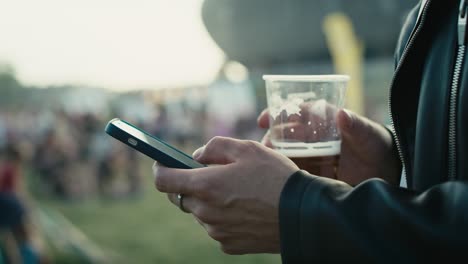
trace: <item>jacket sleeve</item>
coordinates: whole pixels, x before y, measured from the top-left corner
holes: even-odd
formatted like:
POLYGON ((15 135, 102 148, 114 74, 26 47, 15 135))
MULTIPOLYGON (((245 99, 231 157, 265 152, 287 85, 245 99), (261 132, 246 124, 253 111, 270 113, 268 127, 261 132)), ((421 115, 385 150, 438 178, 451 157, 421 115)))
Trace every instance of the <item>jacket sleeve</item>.
POLYGON ((381 180, 375 179, 368 180, 353 188, 345 183, 311 175, 304 171, 299 171, 290 177, 281 194, 279 215, 280 220, 281 251, 283 263, 334 263, 338 262, 357 263, 418 263, 422 260, 453 259, 459 256, 466 256, 468 245, 468 182, 447 182, 420 193, 392 186, 381 180))

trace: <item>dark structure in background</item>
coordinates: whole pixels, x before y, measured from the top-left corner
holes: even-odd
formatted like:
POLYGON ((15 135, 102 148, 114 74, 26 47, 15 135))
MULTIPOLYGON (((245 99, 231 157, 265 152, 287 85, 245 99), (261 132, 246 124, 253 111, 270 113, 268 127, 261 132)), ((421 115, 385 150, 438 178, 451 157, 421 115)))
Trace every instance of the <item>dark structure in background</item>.
POLYGON ((228 60, 238 61, 250 69, 250 80, 254 84, 257 103, 257 111, 260 112, 266 105, 264 82, 261 77, 264 74, 332 74, 334 70, 323 29, 323 21, 328 14, 338 12, 344 13, 352 21, 354 32, 362 42, 366 59, 363 69, 366 115, 377 122, 388 122, 388 87, 391 80, 394 62, 393 55, 400 30, 409 11, 417 4, 418 0, 234 0, 205 0, 202 9, 202 18, 206 28, 213 39, 225 53, 228 60))
POLYGON ((280 0, 205 0, 202 10, 202 15, 206 28, 214 40, 227 55, 229 59, 241 62, 248 67, 262 65, 278 64, 288 62, 313 61, 330 59, 324 35, 322 29, 322 22, 325 16, 332 12, 343 12, 352 19, 358 37, 364 42, 367 57, 392 56, 399 33, 400 28, 407 13, 418 1, 414 0, 294 0, 290 1, 280 0))

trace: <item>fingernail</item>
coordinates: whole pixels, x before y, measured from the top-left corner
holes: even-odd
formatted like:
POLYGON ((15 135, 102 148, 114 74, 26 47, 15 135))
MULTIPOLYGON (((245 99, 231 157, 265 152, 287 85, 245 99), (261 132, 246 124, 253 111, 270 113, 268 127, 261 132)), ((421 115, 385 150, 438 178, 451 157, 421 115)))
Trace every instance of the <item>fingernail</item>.
POLYGON ((203 152, 205 148, 205 146, 204 146, 202 147, 201 147, 194 151, 194 153, 192 155, 194 159, 198 159, 201 155, 203 152))
POLYGON ((153 177, 155 181, 156 180, 158 173, 158 171, 159 167, 157 162, 155 161, 153 164, 152 169, 153 173, 153 177))
POLYGON ((346 119, 345 117, 345 122, 344 124, 347 129, 348 129, 352 128, 353 124, 352 112, 346 109, 343 109, 343 111, 345 115, 346 119))

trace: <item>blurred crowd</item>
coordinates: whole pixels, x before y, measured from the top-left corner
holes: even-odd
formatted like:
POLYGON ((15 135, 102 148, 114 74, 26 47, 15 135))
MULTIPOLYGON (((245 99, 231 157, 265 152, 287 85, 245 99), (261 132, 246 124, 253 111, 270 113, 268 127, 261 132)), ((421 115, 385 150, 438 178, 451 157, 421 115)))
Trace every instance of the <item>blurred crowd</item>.
MULTIPOLYGON (((29 179, 34 191, 42 195, 49 195, 64 199, 79 199, 98 194, 106 195, 111 197, 138 192, 140 187, 139 181, 140 177, 134 152, 109 140, 103 141, 103 121, 96 115, 90 113, 78 114, 69 114, 61 110, 56 111, 31 112, 2 112, 0 122, 0 150, 15 149, 20 157, 19 161, 30 175, 29 179), (114 174, 125 174, 123 187, 106 188, 110 185, 110 179, 116 179, 120 176, 114 174), (133 173, 125 173, 129 170, 133 173)), ((3 164, 2 170, 9 169, 10 164, 3 164)), ((16 183, 17 179, 12 179, 7 181, 16 183)), ((12 175, 8 178, 20 177, 18 175, 12 175)))
POLYGON ((87 111, 69 112, 65 108, 15 111, 7 110, 0 111, 0 213, 0 264, 4 259, 9 263, 35 263, 43 263, 48 262, 41 253, 39 229, 35 228, 30 216, 36 206, 33 197, 42 197, 46 199, 57 199, 77 202, 90 198, 97 199, 116 200, 128 198, 138 198, 143 192, 143 178, 151 173, 150 160, 134 150, 109 136, 104 131, 105 126, 111 118, 119 117, 176 146, 190 154, 194 150, 214 135, 232 136, 242 138, 254 138, 256 129, 254 114, 237 116, 229 111, 224 115, 220 112, 202 96, 198 95, 199 101, 190 96, 178 100, 152 104, 145 110, 137 110, 148 114, 142 115, 131 115, 122 104, 114 110, 99 112, 87 111))

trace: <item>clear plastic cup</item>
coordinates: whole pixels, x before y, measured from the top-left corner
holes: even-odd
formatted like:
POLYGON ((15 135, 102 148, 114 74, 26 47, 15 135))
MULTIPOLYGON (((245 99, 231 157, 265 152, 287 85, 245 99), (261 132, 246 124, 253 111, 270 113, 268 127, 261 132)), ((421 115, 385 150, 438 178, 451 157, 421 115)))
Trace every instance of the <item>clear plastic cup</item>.
POLYGON ((338 110, 344 107, 347 84, 350 78, 346 75, 264 75, 270 119, 270 139, 274 148, 291 159, 301 168, 313 174, 326 177, 335 178, 341 150, 341 136, 337 126, 336 117, 338 110))

